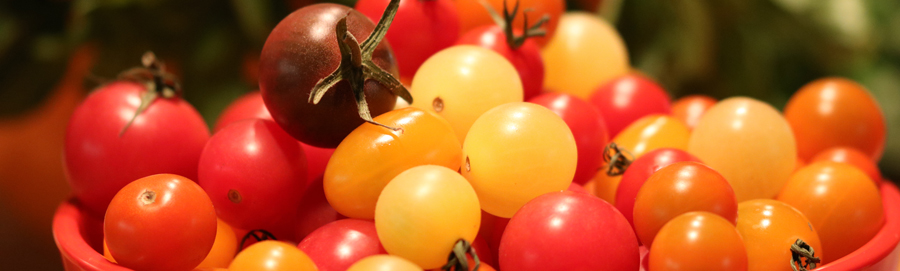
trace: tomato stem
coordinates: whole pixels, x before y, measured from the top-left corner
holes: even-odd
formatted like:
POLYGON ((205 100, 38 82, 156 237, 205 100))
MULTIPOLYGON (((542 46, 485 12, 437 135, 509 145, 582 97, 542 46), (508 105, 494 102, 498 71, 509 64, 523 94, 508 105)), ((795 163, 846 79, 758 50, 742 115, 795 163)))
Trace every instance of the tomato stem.
POLYGON ((480 261, 476 252, 473 246, 469 242, 464 239, 459 239, 455 245, 453 249, 448 258, 448 262, 442 268, 442 270, 446 271, 454 269, 458 271, 465 271, 469 270, 469 264, 466 257, 466 253, 472 256, 474 264, 474 268, 471 270, 475 271, 479 270, 480 265, 480 261))
POLYGON ((265 230, 261 229, 255 229, 257 230, 252 230, 245 235, 242 239, 239 245, 239 250, 242 250, 247 240, 252 237, 257 241, 272 240, 277 240, 277 238, 271 233, 265 230))
POLYGON ((534 10, 531 8, 527 8, 522 11, 523 15, 523 34, 519 36, 514 35, 512 24, 519 9, 519 1, 517 0, 511 12, 508 9, 506 0, 503 1, 503 14, 502 18, 486 1, 480 1, 497 25, 503 29, 509 47, 514 50, 522 46, 528 38, 537 37, 542 37, 546 35, 546 31, 541 28, 544 24, 548 22, 550 18, 549 14, 545 14, 533 25, 529 25, 527 13, 534 10))
POLYGON ((609 176, 618 176, 623 174, 631 164, 634 156, 626 149, 617 145, 615 142, 610 142, 605 148, 603 152, 604 162, 608 163, 603 167, 606 167, 606 174, 609 176))
POLYGON ((816 268, 816 265, 821 262, 820 258, 815 257, 815 252, 813 248, 801 239, 797 239, 791 246, 790 248, 792 256, 791 262, 791 266, 794 271, 807 271, 816 268), (803 260, 805 257, 805 261, 803 260))
POLYGON ((337 22, 335 29, 338 45, 342 59, 337 69, 327 76, 318 81, 310 93, 308 103, 318 104, 327 92, 336 84, 344 80, 348 81, 355 96, 359 115, 366 122, 395 131, 401 130, 399 127, 392 127, 376 122, 372 118, 365 96, 365 81, 372 79, 384 85, 395 95, 399 96, 412 105, 412 97, 408 90, 390 73, 375 64, 372 59, 374 50, 384 37, 399 7, 400 0, 391 0, 384 13, 372 33, 360 44, 347 28, 347 14, 337 22))
POLYGON ((147 109, 151 103, 161 96, 167 99, 178 97, 181 95, 181 88, 174 75, 166 72, 164 64, 158 60, 153 52, 149 51, 142 56, 142 63, 143 67, 137 67, 129 69, 121 73, 118 77, 121 80, 132 81, 146 85, 146 90, 141 96, 141 100, 140 104, 131 118, 122 129, 119 134, 119 138, 123 136, 125 132, 140 114, 147 109))

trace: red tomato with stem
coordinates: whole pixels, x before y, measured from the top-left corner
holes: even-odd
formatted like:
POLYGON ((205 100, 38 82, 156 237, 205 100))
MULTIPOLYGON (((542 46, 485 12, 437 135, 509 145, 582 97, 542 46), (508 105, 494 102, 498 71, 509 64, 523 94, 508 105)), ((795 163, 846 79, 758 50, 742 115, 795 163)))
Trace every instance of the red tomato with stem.
POLYGON ((251 119, 237 122, 227 126, 210 139, 201 156, 199 166, 200 185, 209 195, 216 207, 219 217, 234 227, 245 229, 263 229, 272 227, 287 214, 295 214, 299 206, 301 197, 307 187, 306 159, 301 145, 272 121, 259 119, 251 119))
POLYGON ((573 95, 562 93, 547 93, 527 101, 546 107, 561 117, 566 123, 574 136, 578 154, 577 165, 573 183, 584 184, 591 180, 603 164, 603 151, 609 139, 609 134, 605 123, 598 109, 589 103, 573 95))
POLYGON ((819 153, 810 160, 810 163, 822 161, 830 161, 850 164, 861 170, 875 182, 876 187, 880 187, 882 179, 882 175, 875 162, 866 154, 854 148, 848 147, 834 147, 825 150, 819 153))
MULTIPOLYGON (((458 38, 459 20, 456 7, 452 0, 401 0, 396 14, 390 28, 385 37, 390 44, 395 54, 400 75, 402 81, 409 83, 417 70, 431 55, 454 44, 458 38)), ((390 0, 361 0, 356 3, 354 8, 366 16, 374 22, 378 22, 390 0)))
POLYGON ((672 116, 680 120, 686 124, 689 129, 693 129, 697 124, 705 112, 711 107, 717 103, 717 100, 711 97, 704 95, 689 95, 678 99, 672 103, 671 108, 672 116))
POLYGON ((368 256, 379 254, 387 254, 380 242, 377 235, 374 222, 356 219, 342 219, 325 225, 312 232, 299 243, 298 248, 307 254, 317 266, 319 271, 341 271, 346 270, 354 263, 368 256))
POLYGON ((621 131, 635 121, 647 115, 656 114, 670 115, 670 99, 665 90, 652 80, 636 73, 631 73, 612 80, 596 89, 590 97, 589 101, 599 109, 609 130, 610 136, 614 138, 621 131))
POLYGON ((501 241, 499 259, 500 269, 521 271, 538 270, 548 271, 565 270, 639 270, 639 252, 637 239, 627 221, 613 206, 598 198, 587 194, 565 191, 548 193, 529 201, 511 218, 501 241))
MULTIPOLYGON (((526 37, 523 43, 519 45, 511 44, 504 31, 503 26, 493 25, 489 25, 473 29, 462 36, 457 42, 457 44, 464 45, 474 45, 483 47, 494 51, 498 53, 508 60, 515 68, 519 75, 523 88, 523 96, 524 100, 530 99, 540 94, 543 90, 544 72, 544 68, 543 61, 540 54, 540 48, 533 39, 526 37)), ((515 36, 521 35, 521 31, 514 32, 515 36)))
POLYGON ((104 232, 110 254, 120 265, 137 270, 191 270, 203 261, 213 246, 216 237, 217 225, 215 210, 211 201, 202 188, 192 181, 181 176, 169 174, 159 174, 142 178, 132 182, 121 189, 112 200, 104 218, 104 232))
POLYGON ((670 148, 662 148, 647 153, 635 160, 631 164, 622 176, 621 181, 616 191, 615 207, 622 213, 632 226, 634 225, 633 219, 634 205, 637 195, 643 185, 647 180, 651 176, 657 171, 669 165, 679 162, 689 161, 702 162, 697 158, 682 150, 670 148))

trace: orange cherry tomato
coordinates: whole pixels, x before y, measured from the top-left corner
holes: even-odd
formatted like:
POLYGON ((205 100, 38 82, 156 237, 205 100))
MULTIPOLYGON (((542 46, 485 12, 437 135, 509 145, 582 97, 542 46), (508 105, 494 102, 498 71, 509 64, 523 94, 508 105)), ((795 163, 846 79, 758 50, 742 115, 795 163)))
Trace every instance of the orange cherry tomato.
POLYGON ((217 219, 217 227, 215 240, 210 251, 206 257, 196 268, 198 269, 227 268, 237 252, 238 241, 234 229, 229 225, 220 219, 217 219))
POLYGON ((873 180, 878 188, 882 180, 882 175, 875 162, 868 156, 855 148, 845 147, 834 147, 825 150, 819 153, 809 161, 811 162, 826 161, 831 161, 845 163, 852 165, 863 171, 867 175, 873 180))
POLYGON ((747 270, 748 263, 747 254, 742 238, 733 225, 733 221, 729 221, 715 214, 707 212, 690 212, 675 217, 661 228, 654 240, 655 245, 650 248, 649 257, 649 269, 654 271, 677 270, 727 270, 742 271, 747 270))
MULTIPOLYGON (((517 1, 519 6, 518 14, 525 14, 523 15, 517 15, 512 24, 514 29, 519 30, 523 29, 525 15, 529 24, 533 24, 546 15, 550 18, 542 27, 546 32, 546 36, 534 38, 535 42, 542 47, 552 38, 559 22, 560 17, 566 8, 564 0, 489 0, 485 1, 499 14, 502 14, 504 1, 511 12, 515 6, 517 1), (525 9, 531 9, 531 11, 524 13, 525 9)), ((486 9, 481 3, 482 0, 457 0, 455 1, 460 21, 460 36, 480 26, 495 24, 486 9)))
POLYGON ((350 133, 338 146, 327 165, 323 181, 325 194, 328 201, 336 211, 348 217, 363 219, 373 219, 377 200, 382 190, 390 180, 402 172, 415 166, 428 164, 444 166, 455 171, 460 169, 462 152, 461 145, 449 123, 436 114, 416 108, 409 107, 388 112, 374 118, 375 121, 392 127, 398 127, 403 130, 393 131, 386 128, 367 123, 360 126, 350 133))
POLYGON ((401 257, 390 255, 372 255, 358 261, 349 267, 346 271, 422 271, 423 269, 408 260, 401 257))
POLYGON ((202 188, 194 182, 181 176, 169 174, 158 174, 136 180, 123 187, 113 198, 107 210, 104 221, 104 232, 110 253, 120 265, 137 270, 189 270, 197 266, 209 254, 216 237, 216 213, 211 201, 202 188))
MULTIPOLYGON (((749 271, 792 271, 790 263, 792 254, 790 248, 797 239, 801 239, 812 247, 817 257, 822 257, 822 246, 817 231, 806 217, 796 209, 785 203, 770 199, 756 199, 743 202, 738 205, 738 214, 736 228, 743 238, 748 257, 749 271)), ((829 254, 826 250, 824 256, 829 254)))
POLYGON ((697 124, 705 112, 711 107, 717 103, 717 100, 711 97, 704 95, 688 95, 677 100, 673 103, 671 108, 672 112, 671 111, 672 116, 681 121, 690 129, 693 129, 697 124))
POLYGON ((733 190, 726 180, 716 171, 700 163, 689 161, 684 162, 678 162, 662 168, 649 177, 640 189, 635 200, 633 214, 633 219, 635 231, 640 240, 644 245, 652 248, 657 233, 667 222, 684 213, 695 211, 705 211, 713 213, 722 217, 731 223, 735 223, 737 214, 737 203, 733 190))
POLYGON ((865 173, 849 164, 827 161, 812 163, 794 174, 786 185, 777 199, 794 207, 806 216, 819 234, 823 248, 827 254, 822 259, 825 264, 849 254, 869 241, 881 228, 884 222, 883 206, 879 190, 865 173))
POLYGON ((318 271, 317 267, 307 255, 295 246, 286 242, 270 240, 266 240, 254 244, 246 248, 236 256, 228 268, 229 271, 278 271, 282 270, 303 271, 318 271))
POLYGON ((869 156, 872 160, 877 161, 881 156, 885 147, 886 133, 886 126, 884 116, 877 102, 864 87, 853 81, 842 78, 824 78, 812 82, 804 86, 791 97, 784 110, 784 114, 792 129, 797 142, 797 149, 800 157, 808 160, 818 153, 830 147, 845 146, 856 148, 869 156))

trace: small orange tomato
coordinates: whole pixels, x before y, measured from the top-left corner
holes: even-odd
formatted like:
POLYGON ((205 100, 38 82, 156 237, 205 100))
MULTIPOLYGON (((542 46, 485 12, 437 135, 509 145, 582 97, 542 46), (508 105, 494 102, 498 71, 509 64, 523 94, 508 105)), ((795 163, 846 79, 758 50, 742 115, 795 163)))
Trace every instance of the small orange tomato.
POLYGON ((712 213, 706 212, 689 212, 674 218, 663 226, 655 238, 649 253, 649 269, 654 271, 677 270, 729 270, 742 271, 747 270, 748 262, 746 250, 742 239, 732 222, 712 213))
POLYGON ((756 199, 746 201, 739 204, 736 228, 741 235, 747 252, 750 271, 791 271, 791 245, 799 239, 810 245, 818 258, 831 252, 823 251, 819 236, 816 230, 806 217, 796 209, 785 203, 770 199, 756 199))
POLYGON ((212 248, 206 257, 196 268, 200 269, 205 268, 227 268, 237 252, 238 241, 234 229, 222 220, 217 218, 217 228, 215 240, 212 248))
POLYGON ((831 161, 845 163, 852 165, 863 171, 867 175, 876 183, 876 187, 880 186, 882 179, 882 175, 875 162, 868 156, 855 148, 845 147, 834 147, 825 150, 819 153, 809 161, 811 162, 809 163, 821 161, 831 161))
POLYGON ((234 259, 227 269, 230 271, 276 271, 281 270, 304 271, 318 271, 317 267, 307 255, 295 246, 286 242, 270 240, 266 240, 254 244, 241 251, 234 259))

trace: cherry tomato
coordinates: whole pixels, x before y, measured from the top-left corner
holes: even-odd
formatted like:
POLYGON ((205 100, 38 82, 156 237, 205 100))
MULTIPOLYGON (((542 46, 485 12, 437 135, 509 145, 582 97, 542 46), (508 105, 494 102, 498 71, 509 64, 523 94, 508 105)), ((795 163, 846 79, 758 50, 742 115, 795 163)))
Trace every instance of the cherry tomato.
POLYGON ((674 163, 687 161, 702 162, 692 155, 682 150, 670 148, 661 148, 650 152, 635 160, 631 164, 622 176, 621 181, 616 190, 615 204, 616 208, 620 211, 632 226, 634 225, 633 220, 634 205, 636 197, 640 189, 649 177, 658 170, 674 163))
POLYGON ((401 257, 390 255, 373 255, 362 259, 353 264, 347 271, 422 271, 423 269, 408 260, 401 257))
MULTIPOLYGON (((261 95, 259 92, 251 92, 241 97, 226 108, 217 121, 214 131, 218 131, 231 123, 247 119, 264 119, 274 121, 266 108, 261 95)), ((335 149, 331 148, 321 148, 309 145, 301 142, 308 163, 307 170, 307 181, 310 182, 323 175, 328 161, 335 149)))
MULTIPOLYGON (((768 199, 757 199, 743 202, 739 204, 736 228, 741 235, 746 249, 750 271, 792 271, 790 263, 792 254, 790 249, 797 239, 801 239, 812 247, 816 256, 822 257, 822 246, 817 232, 804 215, 789 205, 779 201, 768 199)), ((831 252, 825 251, 826 255, 831 252)))
POLYGON ((736 97, 721 101, 707 111, 691 134, 687 150, 725 177, 734 189, 738 202, 759 198, 774 198, 786 183, 795 166, 797 154, 795 141, 787 121, 771 106, 760 101, 744 97, 736 97))
POLYGON ((829 161, 845 163, 852 165, 863 171, 871 180, 875 182, 876 187, 880 187, 882 179, 881 173, 876 164, 870 157, 855 148, 845 147, 834 147, 825 150, 819 153, 810 160, 810 163, 822 161, 829 161))
MULTIPOLYGON (((365 15, 347 6, 327 3, 312 5, 296 10, 281 21, 269 35, 260 55, 260 88, 267 107, 275 120, 284 130, 295 138, 307 144, 319 147, 335 148, 346 135, 365 121, 358 114, 356 99, 348 81, 343 80, 329 89, 318 104, 308 102, 310 93, 318 82, 336 70, 342 61, 335 30, 338 21, 346 15, 348 31, 361 43, 376 27, 365 15)), ((391 110, 395 103, 397 96, 384 85, 373 80, 365 84, 365 100, 373 117, 391 110)), ((397 67, 388 43, 383 39, 372 53, 372 61, 382 69, 396 75, 397 67)))
MULTIPOLYGON (((630 125, 612 140, 621 149, 625 150, 625 156, 630 159, 640 158, 646 153, 655 149, 664 148, 686 149, 690 134, 688 128, 681 122, 671 117, 663 115, 648 115, 636 121, 630 125)), ((615 204, 617 190, 622 177, 621 175, 612 176, 608 174, 608 165, 604 165, 600 170, 596 172, 594 179, 597 183, 595 190, 598 196, 611 204, 615 204)))
POLYGON ((707 212, 690 212, 675 217, 661 228, 654 240, 655 245, 650 248, 649 257, 649 269, 654 271, 661 270, 728 270, 745 271, 748 267, 747 253, 741 236, 735 228, 733 221, 729 221, 715 214, 707 212))
MULTIPOLYGON (((495 269, 488 264, 481 260, 478 271, 496 271, 496 269, 495 269)), ((471 255, 467 255, 467 260, 469 269, 467 270, 471 271, 474 271, 475 265, 474 259, 471 255)), ((456 269, 455 267, 451 267, 448 271, 455 271, 456 269)), ((429 271, 441 271, 444 269, 433 269, 429 271)))
POLYGON ((578 154, 576 172, 572 183, 583 184, 592 179, 603 163, 603 151, 610 138, 604 121, 598 110, 589 103, 572 95, 561 93, 546 93, 528 101, 548 108, 564 120, 574 136, 578 154))
MULTIPOLYGON (((542 37, 535 38, 535 42, 542 47, 546 45, 554 35, 560 22, 560 17, 566 10, 565 1, 561 0, 487 0, 486 2, 496 11, 500 14, 502 14, 504 2, 508 6, 511 11, 518 1, 519 9, 520 12, 513 22, 514 29, 521 31, 524 25, 524 20, 526 16, 530 25, 536 22, 543 16, 549 16, 549 20, 542 27, 547 33, 542 37), (522 12, 527 9, 531 9, 528 13, 522 12)), ((459 0, 454 2, 459 10, 460 22, 460 29, 459 35, 462 36, 476 28, 488 25, 493 25, 494 22, 480 0, 459 0)))
POLYGON ((688 161, 689 162, 678 162, 662 168, 651 175, 640 189, 635 200, 633 213, 634 225, 638 237, 645 246, 652 248, 652 243, 659 230, 669 221, 679 215, 693 211, 706 211, 720 216, 735 224, 737 213, 737 202, 733 191, 727 181, 716 171, 700 163, 688 161))
POLYGON ((314 231, 301 241, 298 248, 307 254, 316 264, 320 271, 341 271, 346 270, 354 263, 368 256, 387 253, 382 246, 377 235, 374 222, 355 219, 342 219, 325 225, 314 231))
POLYGON ((886 126, 884 116, 877 102, 864 87, 853 81, 842 78, 824 78, 812 82, 804 86, 791 97, 784 110, 784 115, 790 125, 797 142, 798 155, 802 158, 808 160, 818 153, 832 147, 843 146, 856 148, 869 156, 873 161, 877 161, 881 156, 885 147, 886 135, 886 126))
POLYGON ((460 240, 473 241, 479 229, 480 217, 480 210, 478 198, 471 186, 460 174, 443 166, 425 165, 412 168, 398 175, 386 185, 378 199, 375 211, 375 224, 379 239, 389 253, 409 260, 421 267, 429 269, 443 266, 456 243, 460 240))
POLYGON ((804 214, 819 234, 826 255, 822 259, 825 264, 849 254, 869 241, 881 229, 884 222, 881 195, 877 187, 864 172, 848 164, 828 161, 812 163, 794 174, 776 199, 791 205, 804 214))
POLYGON ((414 100, 412 106, 433 112, 445 118, 452 126, 459 140, 463 142, 470 127, 480 115, 492 108, 506 103, 523 101, 523 88, 518 74, 512 64, 499 54, 488 49, 467 45, 460 45, 451 47, 439 52, 427 60, 420 68, 413 80, 411 90, 414 100))
POLYGON ((317 229, 334 221, 342 219, 346 217, 338 213, 328 202, 325 195, 324 190, 322 177, 320 176, 314 180, 301 198, 301 202, 295 220, 296 224, 294 226, 295 233, 295 238, 301 240, 317 229))
POLYGON ((639 256, 638 243, 633 231, 622 215, 611 205, 602 200, 587 194, 565 191, 548 193, 531 200, 517 212, 509 222, 500 244, 499 264, 500 270, 515 270, 519 271, 540 270, 548 271, 565 270, 639 270, 639 256))
POLYGON ((576 169, 577 159, 577 148, 573 135, 564 121, 558 116, 548 109, 536 104, 520 102, 502 105, 490 110, 480 117, 472 126, 463 147, 465 156, 461 172, 471 183, 478 195, 482 208, 489 213, 502 217, 510 217, 523 205, 530 200, 542 194, 566 189, 572 181, 576 169))
MULTIPOLYGON (((432 1, 410 0, 400 0, 399 8, 385 37, 390 44, 395 54, 401 80, 410 81, 418 69, 428 58, 441 50, 453 45, 458 38, 459 20, 455 4, 450 0, 436 0, 432 1)), ((374 22, 378 22, 388 5, 389 0, 361 0, 356 2, 354 9, 362 13, 374 22)))
POLYGON ((314 262, 302 251, 291 244, 286 242, 270 240, 266 240, 254 244, 241 251, 234 259, 228 269, 230 271, 269 271, 284 270, 307 271, 314 271, 318 270, 314 262))
POLYGON ((209 253, 216 238, 216 214, 212 203, 202 188, 192 181, 181 176, 169 174, 158 174, 136 180, 122 188, 111 201, 104 220, 104 232, 110 253, 120 265, 136 270, 189 270, 200 264, 209 253))
MULTIPOLYGON (((496 25, 490 25, 476 28, 468 32, 457 41, 457 44, 464 45, 475 45, 490 49, 498 53, 507 59, 516 69, 521 81, 523 88, 523 99, 528 100, 538 95, 543 91, 544 69, 543 61, 541 58, 540 49, 533 39, 528 38, 519 47, 509 43, 503 27, 496 25)), ((513 35, 521 35, 519 32, 513 35)))
POLYGON ((295 214, 300 202, 300 197, 307 188, 306 175, 306 159, 301 145, 272 121, 260 119, 251 119, 237 122, 227 126, 213 136, 206 145, 201 156, 199 166, 199 184, 209 195, 215 205, 219 217, 235 227, 245 229, 266 229, 271 227, 286 214, 295 214))
POLYGON ((74 194, 88 211, 96 215, 102 215, 116 192, 129 183, 139 178, 158 173, 169 173, 181 175, 193 180, 197 178, 197 165, 203 146, 209 138, 209 131, 203 119, 191 105, 179 98, 161 98, 154 101, 125 129, 126 125, 134 116, 141 102, 141 96, 147 92, 146 86, 132 82, 118 81, 103 86, 92 93, 73 112, 67 128, 63 155, 68 181, 74 194))
POLYGON ((543 48, 542 52, 545 68, 545 86, 553 91, 569 93, 582 98, 587 99, 595 89, 616 77, 624 75, 629 71, 629 63, 627 50, 621 37, 613 26, 596 15, 583 12, 571 12, 562 15, 554 38, 543 48))
POLYGON ((689 129, 693 129, 697 124, 705 112, 711 107, 717 103, 717 100, 711 97, 704 95, 689 95, 676 100, 672 103, 671 110, 672 116, 680 120, 686 124, 689 129))
POLYGON ((215 240, 211 249, 204 260, 195 269, 201 269, 205 268, 209 269, 216 268, 227 268, 237 252, 238 240, 233 228, 222 220, 217 218, 217 227, 215 240))
POLYGON ((608 126, 611 137, 617 136, 621 131, 636 121, 648 115, 656 114, 669 115, 671 111, 670 98, 664 89, 647 77, 635 73, 631 73, 626 75, 614 78, 597 88, 590 97, 590 102, 598 108, 608 126))
POLYGON ((353 131, 338 147, 330 160, 324 176, 324 191, 329 203, 340 213, 351 218, 374 219, 376 202, 384 187, 398 174, 410 168, 420 165, 430 164, 442 166, 455 170, 460 169, 461 148, 450 124, 435 114, 415 108, 405 108, 386 113, 374 119, 378 122, 403 129, 399 131, 394 131, 368 123, 353 131))

